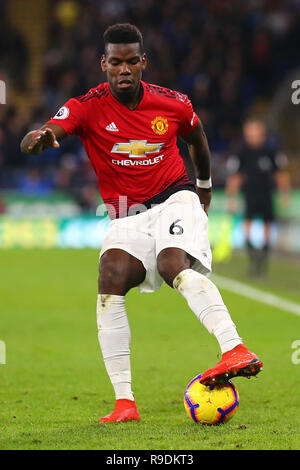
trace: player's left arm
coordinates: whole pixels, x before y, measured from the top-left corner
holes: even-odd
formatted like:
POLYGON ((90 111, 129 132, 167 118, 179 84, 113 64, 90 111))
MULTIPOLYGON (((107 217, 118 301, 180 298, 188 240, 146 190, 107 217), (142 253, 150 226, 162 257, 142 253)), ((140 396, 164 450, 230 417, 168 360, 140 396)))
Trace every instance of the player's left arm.
MULTIPOLYGON (((211 165, 210 163, 211 159, 210 152, 207 140, 201 121, 199 121, 195 128, 189 133, 181 138, 186 142, 188 146, 189 151, 194 167, 197 180, 209 180, 211 176, 211 165)), ((211 201, 212 193, 212 187, 208 188, 201 188, 196 186, 197 193, 206 213, 207 213, 211 201)))

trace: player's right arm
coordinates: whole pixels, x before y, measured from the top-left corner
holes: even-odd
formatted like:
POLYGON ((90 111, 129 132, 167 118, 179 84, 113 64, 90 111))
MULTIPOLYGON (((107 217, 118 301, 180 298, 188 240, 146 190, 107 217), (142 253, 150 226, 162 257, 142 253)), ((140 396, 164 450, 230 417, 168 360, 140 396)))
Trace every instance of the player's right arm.
POLYGON ((68 136, 64 129, 60 126, 56 124, 51 123, 47 123, 38 130, 31 131, 25 135, 21 142, 20 147, 22 153, 26 154, 35 155, 39 155, 43 151, 48 148, 59 148, 59 141, 68 136))
POLYGON ((26 154, 39 155, 41 152, 50 147, 55 148, 59 148, 59 141, 70 135, 75 135, 80 136, 84 133, 85 119, 85 115, 79 99, 73 98, 67 101, 49 121, 39 129, 26 134, 21 143, 21 151, 26 154))

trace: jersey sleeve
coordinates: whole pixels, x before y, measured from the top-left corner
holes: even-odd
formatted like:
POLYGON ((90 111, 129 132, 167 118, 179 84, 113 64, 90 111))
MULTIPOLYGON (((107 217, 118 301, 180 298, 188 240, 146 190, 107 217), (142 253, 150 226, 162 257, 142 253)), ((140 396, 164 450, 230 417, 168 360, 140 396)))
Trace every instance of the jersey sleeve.
POLYGON ((84 119, 83 106, 76 98, 72 98, 66 102, 57 112, 46 124, 54 123, 58 125, 64 129, 67 135, 73 134, 79 136, 83 135, 84 125, 84 119))
POLYGON ((273 167, 274 171, 279 171, 285 169, 288 164, 288 160, 287 157, 285 153, 279 150, 273 153, 272 158, 273 167))
POLYGON ((192 104, 188 97, 185 94, 185 98, 182 102, 182 105, 180 111, 180 122, 178 130, 178 135, 183 137, 190 133, 197 125, 199 121, 199 118, 195 112, 194 112, 192 104))
POLYGON ((240 150, 235 153, 230 155, 229 156, 226 163, 226 171, 228 175, 233 175, 240 172, 243 172, 244 168, 244 163, 243 154, 240 150))

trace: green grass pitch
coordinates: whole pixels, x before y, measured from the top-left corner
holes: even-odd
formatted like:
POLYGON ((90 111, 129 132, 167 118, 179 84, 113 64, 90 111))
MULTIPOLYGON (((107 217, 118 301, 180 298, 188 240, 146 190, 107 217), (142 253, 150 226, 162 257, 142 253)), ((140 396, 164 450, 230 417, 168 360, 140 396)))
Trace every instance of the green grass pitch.
MULTIPOLYGON (((240 394, 240 409, 229 423, 218 427, 203 427, 195 423, 187 416, 183 404, 183 395, 186 385, 192 378, 218 361, 218 346, 216 340, 207 333, 179 295, 165 285, 155 294, 141 294, 135 289, 127 295, 127 308, 132 334, 132 364, 133 388, 141 415, 141 422, 98 425, 98 418, 112 411, 114 403, 113 391, 103 365, 97 337, 96 320, 98 253, 92 250, 75 251, 69 250, 33 251, 0 251, 0 339, 6 343, 7 365, 0 365, 0 449, 114 449, 184 450, 205 449, 300 449, 300 366, 292 363, 292 342, 300 339, 300 317, 222 290, 223 297, 246 344, 260 356, 264 363, 264 370, 257 379, 238 378, 234 380, 240 394)), ((299 280, 299 263, 273 260, 269 280, 252 282, 263 289, 300 303, 299 280)), ((217 273, 242 280, 246 269, 244 258, 234 258, 231 263, 214 267, 217 273)))

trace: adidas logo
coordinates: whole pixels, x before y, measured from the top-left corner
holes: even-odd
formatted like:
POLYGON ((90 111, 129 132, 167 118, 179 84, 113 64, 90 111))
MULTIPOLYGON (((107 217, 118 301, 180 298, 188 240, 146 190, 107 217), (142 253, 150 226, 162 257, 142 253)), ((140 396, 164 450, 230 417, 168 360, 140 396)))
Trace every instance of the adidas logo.
POLYGON ((119 130, 115 124, 116 123, 112 122, 107 126, 106 125, 106 130, 114 132, 119 132, 119 130))

